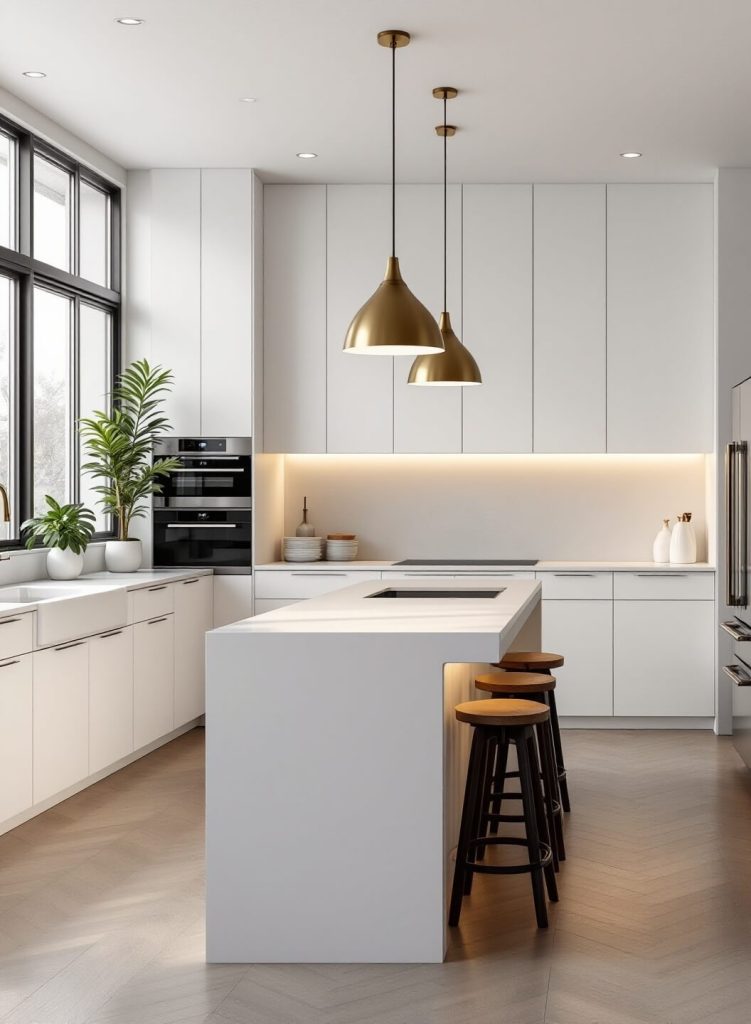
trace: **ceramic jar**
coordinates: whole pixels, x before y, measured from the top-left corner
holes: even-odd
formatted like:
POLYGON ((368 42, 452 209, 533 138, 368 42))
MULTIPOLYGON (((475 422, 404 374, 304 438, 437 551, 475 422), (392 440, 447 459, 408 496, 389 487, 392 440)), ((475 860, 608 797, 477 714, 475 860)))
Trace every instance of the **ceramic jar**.
POLYGON ((691 523, 691 513, 683 513, 674 526, 671 534, 670 549, 670 562, 676 564, 688 564, 695 563, 697 547, 694 529, 691 523))
POLYGON ((656 536, 653 545, 653 562, 662 564, 670 562, 671 531, 669 526, 670 520, 664 518, 662 527, 656 536))

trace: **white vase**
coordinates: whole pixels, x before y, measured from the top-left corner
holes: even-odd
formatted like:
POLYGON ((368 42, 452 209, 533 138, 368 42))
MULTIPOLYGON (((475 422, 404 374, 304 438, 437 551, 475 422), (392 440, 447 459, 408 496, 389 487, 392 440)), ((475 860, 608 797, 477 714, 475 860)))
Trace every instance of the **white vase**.
POLYGON ((656 536, 653 545, 653 561, 656 563, 669 563, 670 557, 671 531, 669 527, 670 519, 664 519, 662 527, 656 536))
POLYGON ((670 562, 674 564, 691 564, 696 562, 696 539, 693 527, 690 521, 690 514, 683 514, 674 526, 671 534, 670 553, 670 562))
POLYGON ((141 567, 142 555, 141 541, 137 539, 130 539, 126 540, 110 540, 105 543, 105 565, 107 570, 114 573, 124 573, 135 572, 141 567))
POLYGON ((48 576, 54 580, 72 580, 78 578, 81 574, 84 563, 83 554, 77 554, 70 549, 50 548, 47 553, 46 564, 48 576))

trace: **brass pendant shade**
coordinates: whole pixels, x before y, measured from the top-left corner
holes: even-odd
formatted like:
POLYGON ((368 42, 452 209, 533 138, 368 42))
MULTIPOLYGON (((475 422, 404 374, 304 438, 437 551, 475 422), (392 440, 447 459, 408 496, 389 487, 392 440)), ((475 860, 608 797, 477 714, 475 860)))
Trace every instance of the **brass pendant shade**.
POLYGON ((420 353, 441 353, 443 349, 442 335, 431 313, 413 294, 402 279, 397 257, 388 257, 386 273, 383 281, 354 317, 347 332, 344 347, 345 351, 354 351, 364 354, 399 355, 412 355, 420 353))
POLYGON ((439 325, 444 344, 444 352, 438 354, 418 356, 413 362, 407 383, 418 385, 445 386, 468 386, 482 384, 482 379, 478 365, 471 353, 461 342, 452 329, 449 312, 441 312, 439 325))
POLYGON ((419 355, 412 364, 408 379, 408 384, 428 386, 469 386, 482 384, 482 378, 477 362, 452 329, 449 313, 446 309, 447 301, 447 175, 446 140, 455 135, 456 127, 446 123, 446 101, 455 97, 459 92, 453 87, 440 87, 433 90, 434 97, 442 99, 444 106, 443 124, 436 127, 436 133, 443 138, 444 172, 444 273, 443 291, 444 307, 440 317, 440 329, 445 351, 434 354, 419 355))
POLYGON ((402 30, 388 30, 378 34, 379 45, 391 48, 392 57, 392 252, 387 261, 385 277, 377 289, 355 315, 348 328, 344 344, 344 351, 358 354, 395 355, 413 355, 443 352, 444 344, 438 325, 430 312, 412 293, 402 278, 395 249, 395 49, 408 45, 411 36, 402 30))

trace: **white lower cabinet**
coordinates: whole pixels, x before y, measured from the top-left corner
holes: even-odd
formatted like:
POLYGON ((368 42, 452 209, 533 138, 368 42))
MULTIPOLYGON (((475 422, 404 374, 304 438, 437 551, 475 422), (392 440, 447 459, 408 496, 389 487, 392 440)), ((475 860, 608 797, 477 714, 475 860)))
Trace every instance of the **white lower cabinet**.
POLYGON ((558 713, 562 716, 613 716, 613 602, 609 600, 543 600, 542 613, 542 646, 544 650, 562 653, 565 658, 564 666, 553 671, 557 681, 556 698, 558 713))
POLYGON ((35 803, 47 799, 88 776, 89 743, 88 666, 88 641, 83 640, 33 653, 33 799, 35 803))
POLYGON ((714 602, 709 600, 615 600, 614 605, 614 714, 620 716, 709 717, 714 714, 714 602))
POLYGON ((299 603, 299 600, 291 599, 255 599, 255 615, 259 615, 269 611, 271 611, 294 604, 299 603))
POLYGON ((89 655, 89 773, 96 773, 131 753, 133 749, 133 700, 134 686, 133 663, 133 626, 91 637, 88 643, 89 655))
POLYGON ((209 575, 179 582, 174 585, 174 728, 203 715, 205 708, 205 635, 213 626, 213 581, 209 575))
POLYGON ((32 805, 32 654, 27 654, 16 658, 0 662, 0 821, 10 818, 32 805))
POLYGON ((137 750, 170 732, 174 727, 174 615, 166 615, 158 618, 136 623, 133 628, 134 696, 133 724, 134 728, 134 749, 137 750))

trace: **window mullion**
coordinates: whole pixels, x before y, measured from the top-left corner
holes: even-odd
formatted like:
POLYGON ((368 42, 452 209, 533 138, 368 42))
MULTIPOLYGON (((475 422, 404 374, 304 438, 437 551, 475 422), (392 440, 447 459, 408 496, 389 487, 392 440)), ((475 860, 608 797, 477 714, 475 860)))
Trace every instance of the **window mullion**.
POLYGON ((80 446, 77 442, 77 425, 80 413, 80 299, 76 295, 73 302, 72 311, 73 321, 71 333, 70 351, 70 377, 69 398, 71 414, 69 428, 69 462, 71 474, 70 502, 78 502, 80 498, 80 446))

